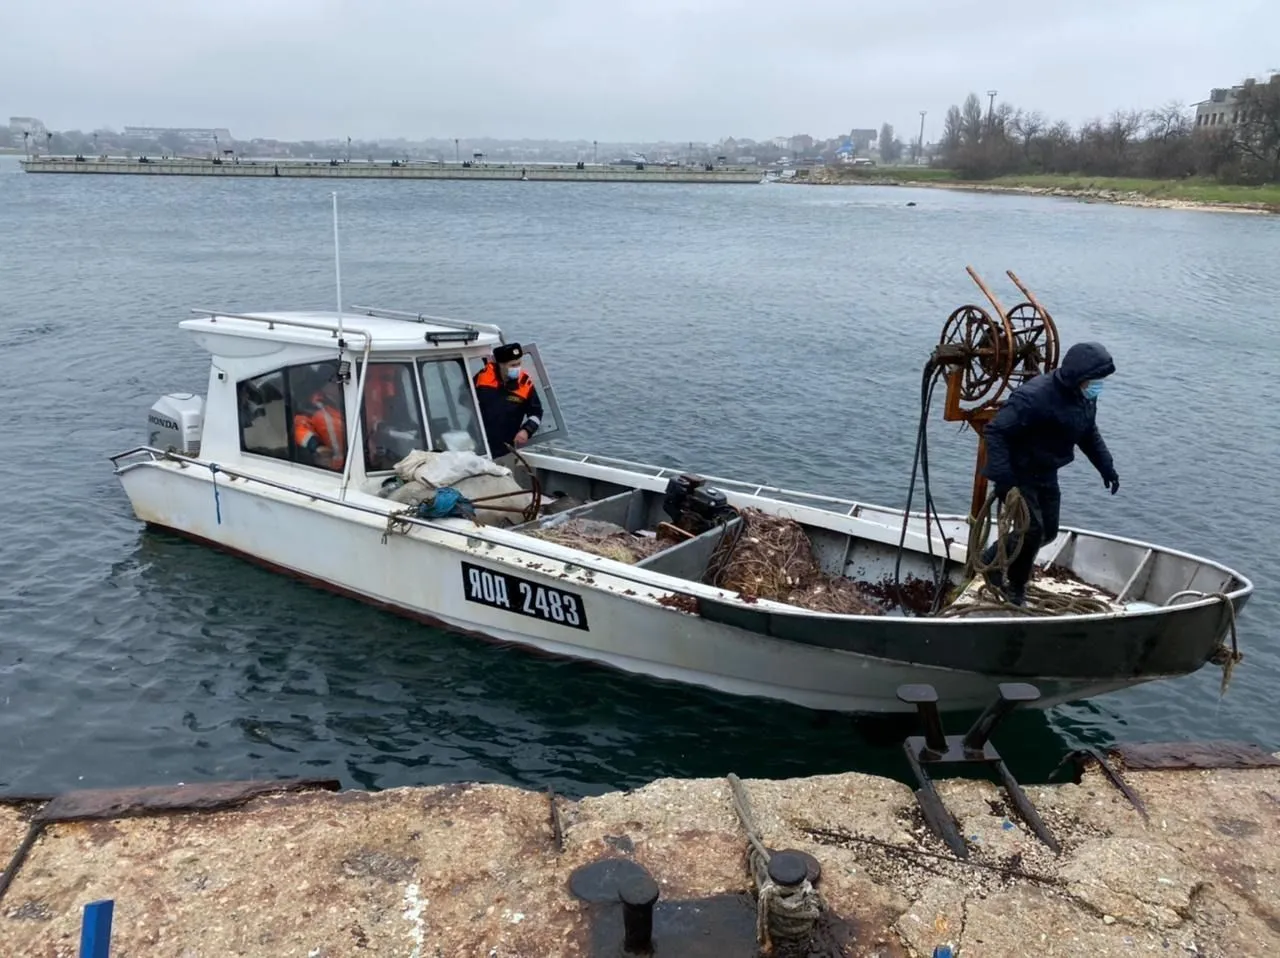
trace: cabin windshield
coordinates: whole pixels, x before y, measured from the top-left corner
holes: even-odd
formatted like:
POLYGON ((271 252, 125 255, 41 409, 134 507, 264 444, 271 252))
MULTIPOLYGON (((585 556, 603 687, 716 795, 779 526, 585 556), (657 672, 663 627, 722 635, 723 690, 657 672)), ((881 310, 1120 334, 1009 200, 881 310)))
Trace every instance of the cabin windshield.
POLYGON ((364 379, 364 399, 361 412, 366 472, 389 471, 412 451, 427 448, 418 391, 412 361, 396 362, 372 362, 364 379))
POLYGON ((460 357, 420 361, 421 379, 429 432, 433 451, 469 450, 483 456, 487 450, 482 424, 475 402, 474 392, 463 361, 460 357))

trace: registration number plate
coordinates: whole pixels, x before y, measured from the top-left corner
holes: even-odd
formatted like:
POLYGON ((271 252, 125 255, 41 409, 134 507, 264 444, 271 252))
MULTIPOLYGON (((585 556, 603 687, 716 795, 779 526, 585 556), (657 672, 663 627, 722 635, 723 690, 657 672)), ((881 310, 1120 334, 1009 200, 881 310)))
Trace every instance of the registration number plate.
POLYGON ((487 569, 463 561, 462 566, 465 599, 469 601, 561 625, 589 631, 584 607, 580 597, 574 593, 533 582, 511 574, 487 569))

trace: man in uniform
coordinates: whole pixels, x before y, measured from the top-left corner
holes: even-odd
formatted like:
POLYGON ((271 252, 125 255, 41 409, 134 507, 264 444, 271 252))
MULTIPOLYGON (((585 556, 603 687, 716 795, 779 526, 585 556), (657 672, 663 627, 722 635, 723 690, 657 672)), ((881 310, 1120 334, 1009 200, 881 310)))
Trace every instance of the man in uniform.
POLYGON ((473 379, 489 449, 494 460, 509 454, 508 444, 518 448, 527 444, 541 424, 542 406, 532 379, 521 367, 524 354, 519 342, 496 345, 491 357, 473 379))
MULTIPOLYGON (((984 431, 988 459, 984 473, 994 486, 995 495, 1002 504, 1011 488, 1017 488, 1028 509, 1030 520, 1025 540, 1020 547, 1015 533, 1005 543, 1006 555, 1010 557, 1006 581, 998 569, 986 574, 988 584, 1014 605, 1025 605, 1025 591, 1038 550, 1058 535, 1061 508, 1057 471, 1074 460, 1074 447, 1078 447, 1092 463, 1113 495, 1119 490, 1119 479, 1110 453, 1096 425, 1096 401, 1105 379, 1116 371, 1110 353, 1099 343, 1086 342, 1072 345, 1055 371, 1033 378, 1015 389, 984 431)), ((983 562, 990 564, 996 557, 996 544, 991 545, 983 552, 983 562)))

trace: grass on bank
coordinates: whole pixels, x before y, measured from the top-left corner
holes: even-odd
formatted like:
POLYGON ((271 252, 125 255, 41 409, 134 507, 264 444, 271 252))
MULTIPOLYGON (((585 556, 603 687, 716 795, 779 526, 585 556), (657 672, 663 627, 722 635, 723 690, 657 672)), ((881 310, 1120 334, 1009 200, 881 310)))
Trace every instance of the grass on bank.
POLYGON ((983 181, 966 181, 953 171, 941 169, 920 167, 874 167, 841 170, 841 178, 916 183, 947 183, 985 185, 993 187, 1059 189, 1070 192, 1086 192, 1101 190, 1138 194, 1151 198, 1215 204, 1260 204, 1280 208, 1280 183, 1261 186, 1246 186, 1223 184, 1210 179, 1163 180, 1136 178, 1096 177, 1063 174, 1011 175, 983 181))

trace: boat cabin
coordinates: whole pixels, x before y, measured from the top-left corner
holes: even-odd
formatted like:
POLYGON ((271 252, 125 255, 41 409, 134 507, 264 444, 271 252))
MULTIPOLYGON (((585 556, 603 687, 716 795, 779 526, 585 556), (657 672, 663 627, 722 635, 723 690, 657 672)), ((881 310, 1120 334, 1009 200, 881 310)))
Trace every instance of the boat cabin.
MULTIPOLYGON (((177 444, 178 451, 225 463, 237 461, 258 471, 291 473, 294 479, 342 476, 343 484, 372 493, 392 474, 394 465, 412 451, 469 451, 496 459, 507 451, 491 449, 482 423, 473 379, 505 338, 497 326, 369 307, 354 307, 349 311, 230 313, 199 310, 200 316, 180 323, 212 356, 206 399, 177 396, 165 397, 176 406, 170 415, 157 407, 150 416, 153 446, 160 432, 176 431, 187 441, 177 444), (195 449, 188 439, 193 430, 199 438, 195 449)), ((524 344, 523 368, 533 380, 545 412, 530 445, 566 435, 558 405, 535 344, 524 344)))

